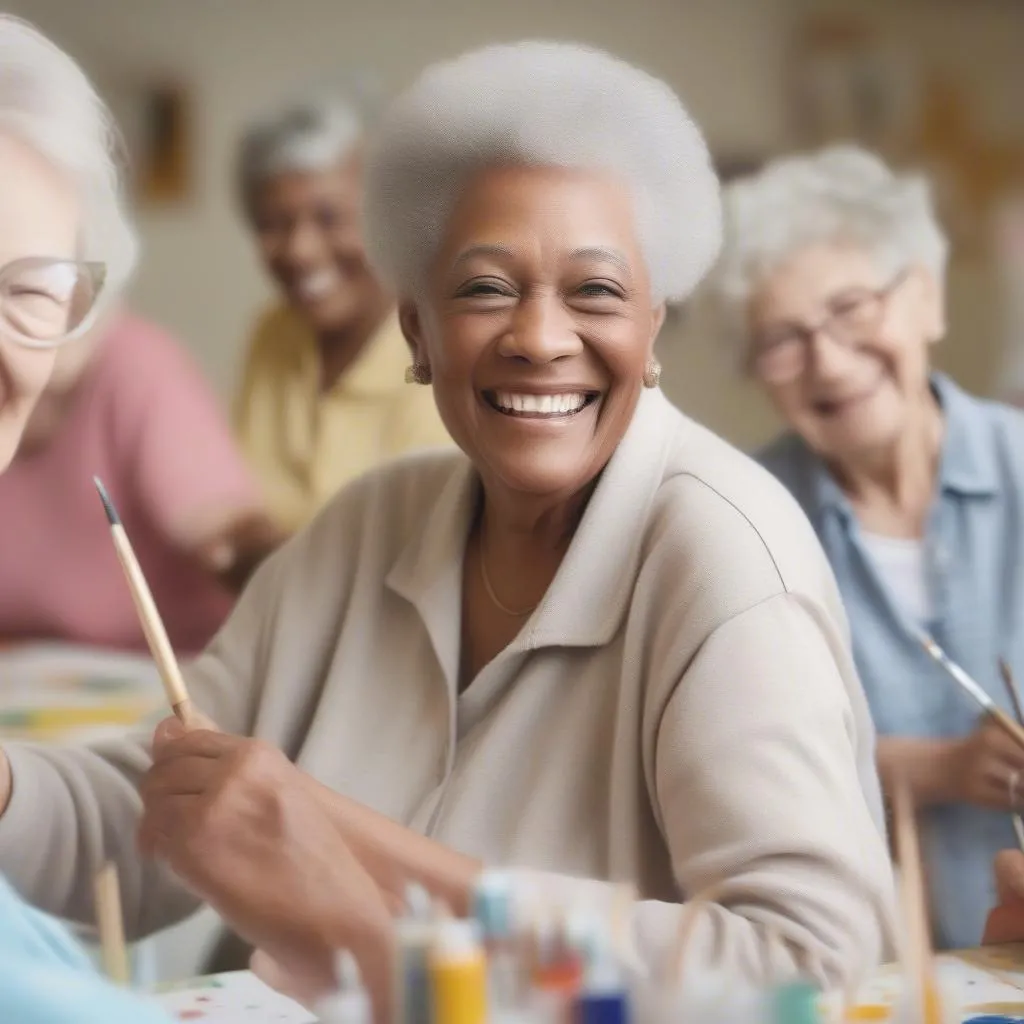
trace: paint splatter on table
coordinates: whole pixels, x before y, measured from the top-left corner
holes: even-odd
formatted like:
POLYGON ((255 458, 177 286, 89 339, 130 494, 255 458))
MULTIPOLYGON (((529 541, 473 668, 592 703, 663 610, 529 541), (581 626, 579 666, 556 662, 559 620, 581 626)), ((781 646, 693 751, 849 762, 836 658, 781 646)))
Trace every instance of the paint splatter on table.
POLYGON ((298 1004, 267 987, 248 971, 241 971, 215 975, 163 987, 154 994, 155 1000, 177 1021, 199 1024, 316 1024, 316 1018, 298 1004))
MULTIPOLYGON (((947 1020, 958 1021, 988 1015, 1024 1018, 1024 946, 983 949, 939 955, 936 964, 937 980, 946 1002, 947 1020)), ((894 1009, 904 991, 903 978, 897 965, 883 967, 857 994, 845 1017, 846 1024, 888 1024, 894 1017, 894 1009)), ((841 997, 830 995, 823 1000, 826 1018, 836 1022, 843 1019, 841 997)))
MULTIPOLYGON (((243 971, 210 976, 160 988, 154 997, 176 1020, 193 1024, 316 1024, 316 1018, 299 1005, 265 986, 252 973, 243 971)), ((947 1021, 958 1021, 986 1015, 1024 1018, 1024 946, 969 951, 937 957, 937 974, 942 992, 957 1005, 947 1007, 947 1021)), ((886 966, 859 992, 845 1019, 846 1024, 891 1024, 894 1008, 903 993, 903 981, 897 966, 886 966)), ((823 1000, 824 1020, 841 1021, 841 999, 831 995, 823 1000)))

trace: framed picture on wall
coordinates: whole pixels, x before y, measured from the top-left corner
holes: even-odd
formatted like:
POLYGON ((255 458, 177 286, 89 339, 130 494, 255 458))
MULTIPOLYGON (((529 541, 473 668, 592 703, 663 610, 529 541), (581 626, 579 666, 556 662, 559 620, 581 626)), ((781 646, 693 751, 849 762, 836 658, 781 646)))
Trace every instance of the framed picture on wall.
POLYGON ((795 134, 801 147, 811 148, 834 142, 853 142, 874 151, 895 167, 924 173, 931 182, 943 224, 954 241, 954 258, 990 256, 989 220, 1002 197, 1024 183, 1024 136, 1019 132, 1001 138, 990 133, 969 81, 950 68, 918 59, 911 39, 887 35, 867 17, 844 14, 814 15, 801 24, 795 36, 795 59, 791 62, 795 134))
POLYGON ((194 172, 193 106, 187 88, 179 82, 167 79, 127 78, 109 84, 104 92, 124 139, 129 162, 130 178, 135 199, 140 206, 156 206, 185 201, 192 197, 194 172))
POLYGON ((797 33, 795 60, 791 63, 794 112, 797 134, 802 144, 816 146, 839 139, 854 141, 892 156, 907 153, 914 146, 921 116, 922 78, 911 51, 875 32, 869 22, 856 16, 830 15, 807 18, 797 33))

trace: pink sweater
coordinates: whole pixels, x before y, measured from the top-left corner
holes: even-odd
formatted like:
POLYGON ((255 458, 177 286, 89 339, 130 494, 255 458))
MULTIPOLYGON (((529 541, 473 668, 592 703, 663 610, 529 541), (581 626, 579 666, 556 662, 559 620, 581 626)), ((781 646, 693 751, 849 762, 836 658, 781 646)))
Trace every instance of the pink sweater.
POLYGON ((248 508, 256 504, 256 492, 232 440, 226 418, 194 363, 171 336, 136 316, 124 315, 114 323, 73 396, 73 405, 52 441, 44 449, 18 457, 0 482, 0 637, 62 640, 114 648, 143 649, 145 643, 92 480, 94 473, 104 482, 117 507, 164 618, 172 644, 186 653, 200 650, 219 627, 232 606, 230 596, 176 542, 193 523, 227 508, 248 508))

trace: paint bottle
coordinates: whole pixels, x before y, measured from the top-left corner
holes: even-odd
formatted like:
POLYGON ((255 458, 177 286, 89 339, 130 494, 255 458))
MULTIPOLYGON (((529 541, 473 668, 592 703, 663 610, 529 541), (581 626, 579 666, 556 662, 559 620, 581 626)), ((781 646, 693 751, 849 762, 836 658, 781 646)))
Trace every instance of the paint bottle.
POLYGON ((770 999, 770 1019, 773 1024, 821 1024, 820 1003, 820 992, 811 984, 799 980, 779 986, 772 993, 770 999))
POLYGON ((584 961, 580 953, 571 943, 565 923, 544 922, 537 930, 534 965, 532 975, 532 985, 535 990, 552 993, 570 999, 576 996, 582 985, 584 961))
POLYGON ((619 966, 609 951, 597 948, 592 946, 592 958, 585 974, 582 987, 575 999, 572 1015, 573 1024, 630 1024, 630 1005, 628 992, 619 966))
POLYGON ((482 941, 488 952, 498 945, 505 943, 511 938, 513 931, 513 888, 511 879, 506 873, 498 871, 485 871, 479 877, 475 886, 472 901, 472 915, 478 923, 482 941))
POLYGON ((535 924, 534 951, 529 982, 529 1002, 532 1011, 543 1021, 565 1024, 571 1020, 574 1001, 583 983, 583 961, 578 952, 570 945, 565 922, 556 922, 550 919, 541 919, 535 924))
POLYGON ((430 984, 432 999, 434 1024, 486 1024, 488 1015, 486 958, 478 936, 478 927, 475 921, 452 918, 437 921, 429 956, 430 984))
POLYGON ((983 1014, 977 1016, 966 1018, 962 1024, 1020 1024, 1023 1018, 1002 1014, 983 1014))
POLYGON ((612 942, 607 925, 588 907, 578 907, 566 917, 564 929, 565 939, 568 946, 580 960, 582 972, 584 976, 591 967, 606 958, 614 958, 612 942))
POLYGON ((336 959, 336 971, 337 989, 333 994, 318 1002, 313 1010, 320 1024, 373 1024, 372 1006, 368 994, 362 985, 361 976, 357 963, 351 953, 346 950, 339 953, 336 959))
POLYGON ((751 1021, 763 1022, 763 1024, 823 1024, 820 1003, 820 991, 804 981, 795 981, 765 989, 733 984, 722 990, 718 1000, 719 1010, 717 1017, 721 1024, 747 1024, 751 1021))
POLYGON ((429 967, 429 952, 435 929, 433 910, 429 894, 419 884, 410 884, 406 890, 406 913, 396 921, 393 996, 396 1024, 431 1024, 431 1001, 429 967))
POLYGON ((500 1011, 511 1013, 521 1006, 526 994, 528 978, 523 965, 525 949, 518 933, 512 881, 508 874, 498 871, 485 871, 478 877, 472 897, 472 916, 476 920, 487 959, 487 983, 491 1017, 500 1011))

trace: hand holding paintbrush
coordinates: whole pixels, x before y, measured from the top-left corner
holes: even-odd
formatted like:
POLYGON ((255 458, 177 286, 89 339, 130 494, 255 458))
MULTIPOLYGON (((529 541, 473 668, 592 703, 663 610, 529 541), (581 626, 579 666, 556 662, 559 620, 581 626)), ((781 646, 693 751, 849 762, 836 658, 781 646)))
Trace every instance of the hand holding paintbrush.
MULTIPOLYGON (((1024 720, 1022 716, 1021 703, 1007 665, 1001 661, 1000 670, 1016 720, 1000 708, 982 686, 948 656, 931 637, 924 635, 921 641, 924 648, 984 713, 972 734, 954 742, 955 757, 947 773, 955 800, 1006 810, 1015 810, 1017 805, 1017 780, 1024 776, 1024 720)), ((1015 825, 1024 849, 1024 822, 1015 825)))
POLYGON ((135 554, 116 510, 101 481, 93 477, 108 520, 116 552, 121 563, 149 647, 163 682, 168 700, 174 713, 187 729, 198 722, 167 633, 135 554))
MULTIPOLYGON (((1017 809, 1019 804, 1018 797, 1018 788, 1019 772, 1013 771, 1008 781, 1009 797, 1012 810, 1012 820, 1017 841, 1021 851, 1024 851, 1024 821, 1017 809)), ((1011 671, 1008 664, 1005 660, 1000 660, 1000 672, 1018 723, 1024 725, 1024 709, 1011 671)))
POLYGON ((972 677, 946 654, 933 638, 925 634, 921 639, 922 646, 929 654, 982 710, 991 717, 995 724, 1020 746, 1024 750, 1024 725, 1007 715, 972 677))

